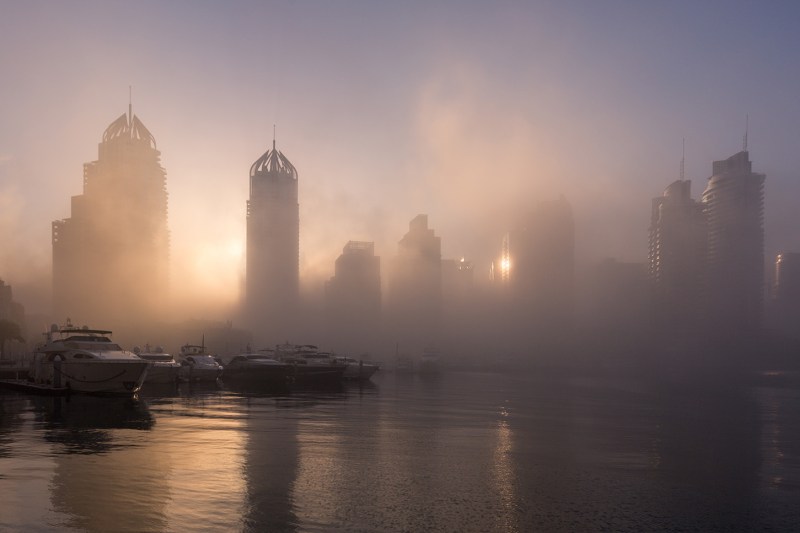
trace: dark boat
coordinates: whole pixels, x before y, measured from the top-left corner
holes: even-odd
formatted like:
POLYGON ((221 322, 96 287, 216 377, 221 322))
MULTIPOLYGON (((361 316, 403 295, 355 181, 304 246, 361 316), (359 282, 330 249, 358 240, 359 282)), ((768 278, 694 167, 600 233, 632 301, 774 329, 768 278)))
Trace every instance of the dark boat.
POLYGON ((306 384, 321 385, 338 384, 342 382, 344 373, 347 365, 339 361, 330 353, 322 352, 314 345, 292 345, 287 343, 276 346, 275 355, 277 359, 292 366, 294 382, 301 385, 306 384))
POLYGON ((292 365, 277 360, 266 353, 257 353, 245 353, 234 356, 225 366, 223 381, 228 382, 246 383, 254 385, 286 385, 293 375, 294 369, 292 365))

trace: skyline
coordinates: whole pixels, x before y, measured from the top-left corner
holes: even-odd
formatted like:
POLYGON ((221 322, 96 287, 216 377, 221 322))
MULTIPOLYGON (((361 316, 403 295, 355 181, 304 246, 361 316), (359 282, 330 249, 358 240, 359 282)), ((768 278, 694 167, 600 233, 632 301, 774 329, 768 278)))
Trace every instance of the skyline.
POLYGON ((577 267, 609 257, 645 263, 650 201, 678 177, 682 138, 686 139, 686 178, 693 181, 692 198, 699 198, 714 162, 739 152, 749 114, 749 148, 757 171, 766 174, 766 259, 800 249, 792 199, 798 198, 798 60, 791 53, 800 43, 790 23, 799 8, 741 3, 726 10, 686 3, 646 7, 621 3, 490 7, 477 5, 395 6, 281 4, 267 8, 243 1, 227 7, 204 3, 117 5, 83 2, 76 7, 45 3, 12 3, 0 25, 0 66, 5 74, 5 97, 0 104, 0 274, 30 312, 45 312, 41 298, 25 286, 50 277, 50 222, 69 217, 69 197, 81 193, 82 164, 94 160, 102 132, 127 106, 128 86, 133 86, 133 108, 155 136, 167 176, 172 278, 178 299, 208 311, 231 304, 242 283, 248 168, 268 147, 277 123, 277 145, 299 170, 301 269, 316 288, 333 275, 334 261, 347 241, 373 241, 377 256, 391 259, 410 219, 424 212, 441 240, 443 258, 466 257, 475 263, 476 281, 488 273, 488 254, 495 254, 515 208, 565 196, 574 207, 577 267))

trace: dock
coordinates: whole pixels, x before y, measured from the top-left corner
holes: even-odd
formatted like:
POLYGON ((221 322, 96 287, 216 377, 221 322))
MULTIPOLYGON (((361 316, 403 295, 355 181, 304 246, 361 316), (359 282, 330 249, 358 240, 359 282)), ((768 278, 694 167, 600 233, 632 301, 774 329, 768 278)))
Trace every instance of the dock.
POLYGON ((56 387, 34 383, 25 379, 0 379, 0 388, 44 395, 58 396, 70 394, 70 389, 65 387, 56 387))
POLYGON ((23 380, 27 378, 29 373, 29 369, 28 365, 23 365, 23 363, 19 361, 14 361, 0 360, 0 379, 6 379, 23 380))

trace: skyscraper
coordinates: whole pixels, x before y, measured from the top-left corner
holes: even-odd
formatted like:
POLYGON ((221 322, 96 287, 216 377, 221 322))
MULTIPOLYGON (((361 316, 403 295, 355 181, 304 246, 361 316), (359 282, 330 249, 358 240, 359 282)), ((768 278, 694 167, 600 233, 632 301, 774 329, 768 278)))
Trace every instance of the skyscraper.
POLYGON ((406 350, 421 350, 428 344, 438 342, 440 333, 442 307, 441 240, 428 225, 428 215, 420 214, 411 220, 408 231, 398 243, 398 253, 393 265, 389 288, 388 312, 395 341, 403 344, 406 350))
POLYGON ((167 220, 166 174, 160 163, 160 156, 154 137, 129 107, 128 115, 123 114, 106 129, 98 148, 98 160, 84 164, 83 194, 72 197, 70 218, 54 221, 52 225, 54 313, 60 321, 69 316, 78 323, 103 322, 94 327, 112 326, 121 323, 146 323, 161 316, 168 298, 169 238, 167 220))
POLYGON ((653 300, 655 325, 660 329, 671 330, 678 329, 685 330, 698 326, 702 315, 702 303, 706 258, 706 221, 702 203, 690 199, 691 180, 680 179, 673 182, 665 190, 662 196, 653 199, 651 221, 649 231, 649 274, 653 291, 653 300))
POLYGON ((781 332, 796 338, 800 336, 797 326, 800 321, 800 253, 784 252, 777 255, 775 262, 774 281, 771 304, 772 317, 771 325, 781 332))
POLYGON ((563 196, 556 200, 539 202, 503 239, 501 254, 498 264, 493 270, 493 278, 499 283, 503 298, 509 307, 510 315, 516 317, 519 323, 514 327, 521 331, 530 331, 531 326, 543 328, 553 333, 553 327, 562 328, 572 323, 574 307, 574 223, 571 205, 563 196))
POLYGON ((380 337, 381 319, 381 293, 380 258, 374 254, 374 242, 349 241, 344 247, 342 253, 335 261, 335 274, 326 284, 326 303, 328 334, 333 349, 357 354, 376 349, 380 337))
POLYGON ((298 174, 291 162, 276 148, 274 139, 272 149, 265 152, 250 168, 250 189, 247 212, 246 289, 245 293, 247 321, 258 341, 284 342, 291 334, 298 307, 299 289, 299 225, 298 174))
POLYGON ((744 150, 727 159, 713 162, 713 173, 702 196, 708 223, 707 279, 706 283, 707 303, 707 318, 712 326, 725 331, 753 331, 761 326, 764 283, 764 231, 763 224, 765 174, 753 173, 748 151, 744 150))

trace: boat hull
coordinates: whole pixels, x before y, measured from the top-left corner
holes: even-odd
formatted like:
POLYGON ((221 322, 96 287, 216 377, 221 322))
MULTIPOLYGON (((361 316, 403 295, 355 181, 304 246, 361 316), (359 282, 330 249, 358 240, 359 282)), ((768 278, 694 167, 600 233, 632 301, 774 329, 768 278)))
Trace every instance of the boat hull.
POLYGON ((92 394, 131 395, 136 394, 141 388, 147 374, 150 364, 144 361, 109 361, 97 360, 75 361, 68 360, 56 362, 41 362, 34 381, 35 385, 50 387, 57 389, 64 388, 71 392, 92 394))
POLYGON ((343 378, 347 380, 368 380, 380 368, 376 365, 370 364, 348 363, 348 364, 343 374, 343 378))
POLYGON ((345 369, 345 365, 321 365, 293 364, 291 373, 293 381, 298 384, 324 385, 341 383, 345 369))
POLYGON ((223 377, 223 381, 253 384, 286 384, 293 375, 293 368, 289 365, 269 365, 234 368, 227 364, 223 377))
POLYGON ((209 368, 193 366, 182 366, 180 372, 180 379, 192 383, 205 382, 207 383, 216 382, 218 378, 222 375, 222 371, 218 368, 209 368))
POLYGON ((180 365, 167 365, 165 366, 154 364, 148 371, 145 381, 146 384, 160 385, 158 384, 174 384, 179 381, 180 365))

